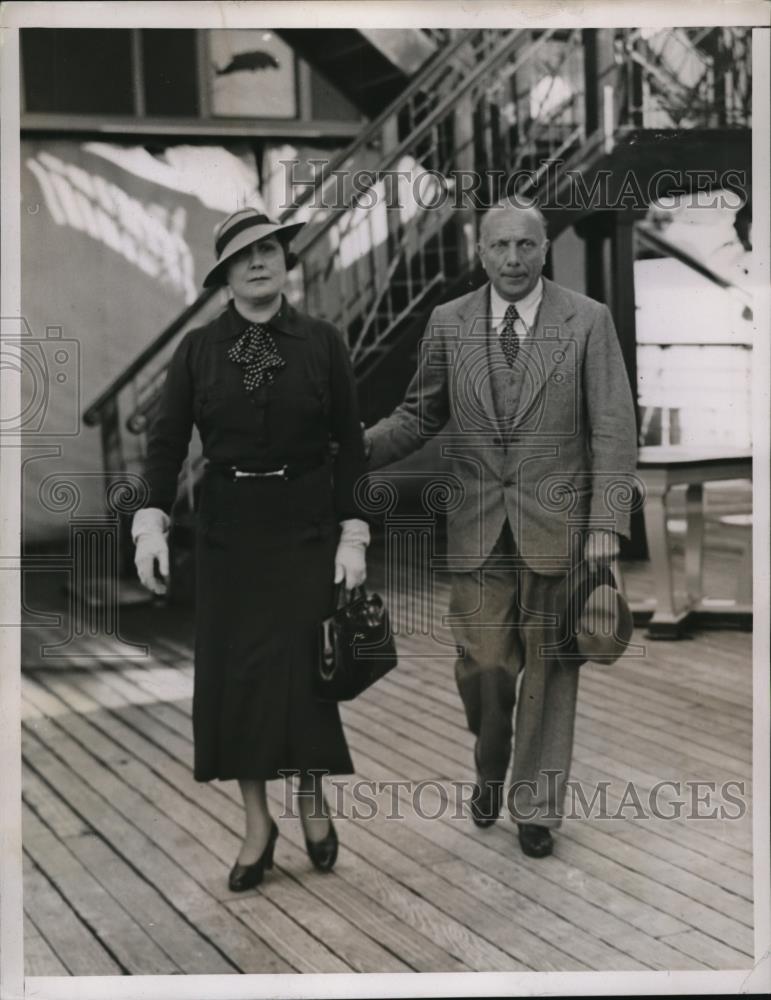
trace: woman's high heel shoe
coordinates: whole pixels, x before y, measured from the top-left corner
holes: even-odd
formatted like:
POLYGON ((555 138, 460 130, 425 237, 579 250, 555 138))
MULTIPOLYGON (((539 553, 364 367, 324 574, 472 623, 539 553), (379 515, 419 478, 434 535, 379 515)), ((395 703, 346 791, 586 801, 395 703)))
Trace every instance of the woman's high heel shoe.
POLYGON ((228 883, 229 889, 234 892, 241 892, 255 887, 262 882, 265 870, 272 868, 275 845, 279 832, 276 824, 272 821, 267 843, 260 857, 252 865, 243 865, 236 862, 230 873, 228 883))
POLYGON ((307 852, 315 868, 321 872, 330 872, 334 866, 338 853, 338 838, 331 817, 329 817, 329 833, 321 841, 312 841, 305 837, 307 852))

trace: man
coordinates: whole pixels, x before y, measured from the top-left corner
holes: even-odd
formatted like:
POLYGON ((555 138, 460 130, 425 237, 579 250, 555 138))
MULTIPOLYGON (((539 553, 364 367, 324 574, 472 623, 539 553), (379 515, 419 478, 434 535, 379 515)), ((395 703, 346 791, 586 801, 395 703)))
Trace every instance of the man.
POLYGON ((367 431, 371 470, 398 461, 442 431, 443 454, 452 461, 463 500, 448 513, 448 554, 454 567, 449 617, 459 649, 455 677, 475 743, 477 782, 470 804, 476 825, 489 827, 499 815, 505 775, 511 754, 512 712, 517 702, 514 758, 508 801, 524 853, 538 858, 552 853, 551 829, 558 826, 572 751, 578 668, 555 654, 566 616, 558 594, 568 571, 583 557, 590 561, 610 559, 618 553, 618 535, 629 533, 629 510, 615 509, 629 493, 629 478, 636 465, 636 424, 631 392, 610 313, 604 305, 541 277, 549 242, 540 209, 506 204, 493 207, 482 219, 478 252, 489 280, 482 288, 434 309, 421 348, 421 361, 401 406, 367 431))

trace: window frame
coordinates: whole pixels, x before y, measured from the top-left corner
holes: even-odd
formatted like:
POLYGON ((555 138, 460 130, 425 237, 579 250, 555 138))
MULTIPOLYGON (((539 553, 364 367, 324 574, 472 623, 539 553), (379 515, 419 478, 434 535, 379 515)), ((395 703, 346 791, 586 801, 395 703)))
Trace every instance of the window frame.
MULTIPOLYGON (((107 135, 148 136, 158 135, 235 138, 353 139, 357 137, 368 120, 362 113, 360 120, 312 119, 311 73, 309 64, 296 54, 294 78, 296 98, 296 114, 293 118, 217 116, 212 115, 207 71, 209 52, 207 29, 196 29, 196 72, 199 116, 149 116, 144 113, 143 47, 140 28, 118 29, 131 32, 133 115, 71 112, 30 112, 26 110, 26 96, 23 58, 19 59, 21 133, 55 132, 60 133, 98 133, 107 135)), ((24 35, 22 30, 20 41, 23 46, 24 35)))

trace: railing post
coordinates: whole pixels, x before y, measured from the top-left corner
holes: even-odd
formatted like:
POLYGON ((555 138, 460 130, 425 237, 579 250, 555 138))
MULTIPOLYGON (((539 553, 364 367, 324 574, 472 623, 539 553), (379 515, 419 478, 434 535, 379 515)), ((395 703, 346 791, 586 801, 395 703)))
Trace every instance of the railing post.
POLYGON ((587 135, 597 131, 603 127, 604 85, 613 82, 613 73, 615 66, 614 35, 613 29, 583 29, 582 36, 584 51, 585 115, 587 135))
POLYGON ((731 124, 731 116, 727 104, 727 96, 726 77, 730 64, 729 58, 730 54, 726 49, 723 28, 715 28, 702 41, 702 48, 709 54, 711 63, 712 86, 711 101, 714 116, 713 127, 724 127, 731 124))
POLYGON ((611 307, 633 396, 636 401, 637 391, 636 329, 634 273, 635 250, 634 237, 634 214, 630 211, 613 212, 614 222, 611 233, 611 266, 612 270, 611 287, 611 307))
MULTIPOLYGON (((454 151, 454 165, 458 172, 458 177, 472 176, 475 167, 474 150, 473 105, 470 95, 465 94, 454 109, 453 128, 455 144, 454 151)), ((475 218, 476 214, 474 206, 468 203, 473 197, 464 196, 462 204, 453 214, 453 224, 455 229, 456 251, 460 269, 472 265, 474 257, 473 247, 476 236, 475 218)), ((491 193, 480 189, 476 196, 486 200, 491 193)))
MULTIPOLYGON (((639 436, 640 416, 637 398, 637 362, 636 315, 634 277, 635 247, 634 229, 635 217, 633 211, 618 211, 613 213, 613 223, 611 233, 611 308, 634 401, 637 426, 639 436)), ((624 541, 622 553, 625 558, 641 559, 647 557, 647 543, 645 525, 641 510, 636 507, 631 514, 631 538, 629 542, 624 541)))
MULTIPOLYGON (((107 482, 112 474, 122 474, 127 470, 123 446, 117 393, 104 403, 101 409, 100 431, 105 478, 107 482)), ((121 577, 134 577, 133 556, 133 543, 131 536, 129 517, 124 513, 118 513, 117 543, 118 547, 118 571, 121 577)))

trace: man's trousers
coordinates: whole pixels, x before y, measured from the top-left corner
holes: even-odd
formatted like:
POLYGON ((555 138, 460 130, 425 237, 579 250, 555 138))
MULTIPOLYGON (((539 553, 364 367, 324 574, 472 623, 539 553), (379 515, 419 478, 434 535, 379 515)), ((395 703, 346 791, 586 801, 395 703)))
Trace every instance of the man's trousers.
POLYGON ((451 625, 460 653, 455 665, 456 679, 470 731, 476 736, 475 761, 480 782, 503 782, 511 755, 513 709, 517 704, 511 784, 507 801, 514 820, 550 827, 559 827, 561 809, 571 762, 579 667, 560 663, 549 646, 555 647, 564 636, 557 596, 562 577, 537 574, 518 560, 511 530, 506 524, 491 554, 479 570, 453 574, 450 601, 451 625))

